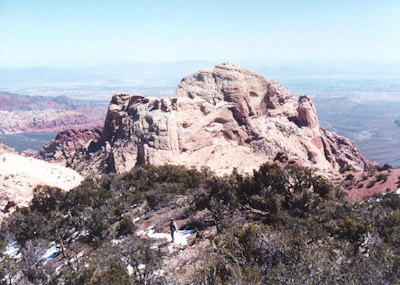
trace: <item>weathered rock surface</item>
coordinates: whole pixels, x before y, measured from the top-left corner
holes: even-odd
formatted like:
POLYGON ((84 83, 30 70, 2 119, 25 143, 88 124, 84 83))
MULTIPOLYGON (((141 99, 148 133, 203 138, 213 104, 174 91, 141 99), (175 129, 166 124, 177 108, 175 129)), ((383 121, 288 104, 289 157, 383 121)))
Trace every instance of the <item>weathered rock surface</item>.
POLYGON ((40 132, 55 132, 72 128, 89 128, 103 125, 106 110, 105 106, 82 103, 64 96, 54 97, 30 96, 25 96, 9 93, 0 93, 0 133, 40 132))
POLYGON ((373 164, 363 157, 359 151, 350 140, 328 132, 320 127, 314 106, 309 97, 305 95, 296 100, 290 92, 277 83, 236 65, 225 63, 212 68, 200 71, 184 78, 178 86, 174 95, 170 98, 148 98, 138 95, 116 94, 111 100, 101 137, 79 143, 79 151, 61 151, 62 147, 52 147, 52 145, 75 144, 77 140, 72 136, 62 143, 56 141, 41 150, 41 158, 55 160, 75 169, 85 176, 92 176, 102 172, 124 172, 136 165, 147 164, 181 164, 198 167, 207 166, 220 174, 229 173, 235 168, 239 171, 249 172, 263 163, 273 161, 277 156, 284 157, 288 163, 296 162, 323 172, 335 173, 342 167, 348 165, 360 170, 368 167, 373 164))
POLYGON ((84 158, 85 154, 92 148, 96 146, 94 142, 100 140, 101 136, 101 129, 96 128, 94 129, 81 129, 77 130, 73 129, 64 131, 58 133, 54 140, 51 141, 44 145, 41 150, 37 153, 36 157, 54 163, 60 163, 68 167, 74 166, 74 157, 84 158))
POLYGON ((2 219, 14 211, 16 207, 26 206, 33 196, 33 189, 38 185, 48 185, 61 188, 61 189, 68 190, 79 185, 83 178, 74 170, 52 163, 30 157, 24 157, 5 147, 0 144, 0 224, 2 219))
POLYGON ((0 142, 0 155, 6 153, 16 153, 15 149, 9 147, 5 145, 0 142))

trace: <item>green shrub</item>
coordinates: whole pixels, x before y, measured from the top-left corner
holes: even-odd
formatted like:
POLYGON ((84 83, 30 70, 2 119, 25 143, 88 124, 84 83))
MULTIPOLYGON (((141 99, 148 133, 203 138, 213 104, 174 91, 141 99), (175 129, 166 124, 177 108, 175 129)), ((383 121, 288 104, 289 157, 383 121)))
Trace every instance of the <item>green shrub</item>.
POLYGON ((376 182, 383 181, 381 182, 386 182, 388 178, 388 177, 387 173, 386 175, 381 173, 382 174, 377 175, 376 180, 376 182))
POLYGON ((400 246, 400 211, 398 211, 385 217, 381 230, 381 233, 387 243, 399 248, 400 246))
POLYGON ((365 222, 357 221, 348 217, 344 219, 339 221, 337 226, 338 226, 337 234, 339 238, 346 239, 351 240, 349 241, 355 242, 359 241, 364 234, 365 234, 368 229, 368 224, 365 222))
POLYGON ((130 217, 124 217, 120 222, 119 226, 117 230, 117 235, 118 237, 127 235, 132 234, 135 230, 135 226, 130 217))
POLYGON ((354 170, 354 168, 350 165, 346 164, 346 165, 340 168, 339 171, 341 173, 343 173, 354 170))
POLYGON ((380 171, 385 171, 390 169, 394 167, 389 164, 385 163, 383 166, 379 166, 377 169, 377 171, 382 172, 380 171))
MULTIPOLYGON (((71 271, 62 272, 61 276, 65 279, 65 284, 68 285, 84 285, 89 284, 90 281, 93 277, 95 271, 95 267, 89 267, 87 268, 82 268, 79 273, 78 271, 77 273, 75 269, 72 273, 71 271)), ((51 285, 57 285, 61 283, 57 278, 54 278, 51 283, 51 285)))
POLYGON ((381 197, 381 204, 388 208, 390 208, 394 210, 400 210, 400 195, 399 195, 395 193, 387 193, 381 197))
POLYGON ((108 269, 100 273, 96 274, 88 284, 91 285, 111 285, 109 284, 118 285, 129 285, 131 284, 131 280, 127 270, 126 267, 119 263, 115 262, 112 262, 108 269))
POLYGON ((11 232, 15 235, 16 239, 20 244, 24 245, 28 240, 41 238, 48 239, 53 237, 49 237, 50 231, 48 230, 49 224, 48 226, 46 217, 30 210, 26 208, 22 209, 17 213, 14 216, 9 222, 9 227, 11 232))
POLYGON ((57 209, 59 209, 60 205, 64 202, 65 196, 65 191, 58 188, 47 186, 39 186, 34 189, 34 196, 31 201, 30 208, 33 211, 37 211, 46 214, 57 209))
POLYGON ((314 190, 314 192, 318 194, 323 198, 327 198, 331 193, 333 189, 333 186, 324 178, 320 176, 316 176, 312 178, 312 183, 314 190))

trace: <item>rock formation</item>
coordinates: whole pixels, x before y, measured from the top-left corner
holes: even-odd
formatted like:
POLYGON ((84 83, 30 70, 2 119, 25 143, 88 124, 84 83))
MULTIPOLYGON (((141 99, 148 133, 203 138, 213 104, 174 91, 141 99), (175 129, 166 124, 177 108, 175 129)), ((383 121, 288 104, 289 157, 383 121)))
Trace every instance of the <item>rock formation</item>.
POLYGON ((47 162, 30 157, 25 157, 18 155, 15 151, 0 144, 0 224, 4 217, 8 215, 17 207, 26 206, 33 196, 33 189, 38 185, 48 185, 58 187, 64 190, 68 190, 79 185, 83 177, 73 170, 56 164, 52 164, 47 162))
POLYGON ((9 93, 0 93, 0 133, 40 132, 57 132, 65 129, 76 128, 90 128, 100 126, 104 121, 106 110, 105 106, 83 103, 64 96, 53 97, 33 96, 25 96, 9 93))
POLYGON ((284 157, 288 163, 296 162, 323 172, 337 172, 340 168, 348 165, 360 170, 368 167, 373 164, 363 157, 359 151, 350 140, 326 131, 320 127, 314 106, 309 97, 305 95, 296 100, 291 93, 276 82, 268 80, 257 74, 233 64, 225 63, 213 68, 199 71, 182 79, 171 99, 149 98, 138 95, 117 94, 112 97, 101 136, 90 141, 77 139, 75 135, 61 143, 56 141, 44 147, 40 152, 43 159, 59 161, 86 176, 96 175, 100 172, 125 172, 136 165, 149 164, 180 164, 197 167, 207 166, 220 174, 229 173, 235 168, 239 171, 249 172, 263 163, 272 161, 277 157, 284 157), (79 151, 65 151, 64 144, 79 144, 79 151))
POLYGON ((69 166, 73 165, 73 159, 75 156, 79 157, 84 156, 87 151, 90 150, 89 145, 94 141, 100 140, 101 136, 101 130, 97 128, 93 129, 81 129, 77 130, 73 129, 63 131, 57 134, 56 138, 49 142, 38 152, 37 156, 41 159, 54 163, 60 163, 68 167, 69 166))

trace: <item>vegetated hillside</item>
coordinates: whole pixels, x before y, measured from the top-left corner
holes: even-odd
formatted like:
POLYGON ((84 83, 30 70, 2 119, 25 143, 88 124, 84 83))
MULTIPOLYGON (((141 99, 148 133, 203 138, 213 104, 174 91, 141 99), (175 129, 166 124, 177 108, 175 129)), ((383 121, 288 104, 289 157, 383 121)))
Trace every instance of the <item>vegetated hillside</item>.
POLYGON ((49 132, 60 131, 66 128, 83 127, 93 127, 102 125, 106 112, 105 106, 79 102, 71 99, 65 96, 52 97, 36 96, 27 96, 4 92, 0 92, 0 133, 37 132, 49 132))
POLYGON ((341 170, 343 178, 336 183, 341 189, 345 191, 350 200, 359 202, 367 199, 375 194, 379 193, 383 194, 389 192, 395 192, 400 195, 400 168, 393 168, 390 164, 385 164, 382 166, 371 168, 362 172, 356 171, 350 168, 345 168, 341 170))
POLYGON ((45 186, 38 188, 29 207, 20 209, 2 225, 0 233, 3 259, 0 265, 0 279, 15 284, 233 284, 400 284, 400 197, 393 193, 376 196, 362 203, 350 203, 322 177, 314 175, 310 169, 295 165, 287 165, 284 169, 275 164, 264 164, 251 175, 243 175, 234 171, 231 175, 219 177, 206 168, 199 170, 169 165, 136 167, 122 175, 106 175, 96 180, 88 180, 78 187, 68 192, 45 186), (175 244, 169 241, 169 224, 172 217, 182 230, 177 233, 175 244))

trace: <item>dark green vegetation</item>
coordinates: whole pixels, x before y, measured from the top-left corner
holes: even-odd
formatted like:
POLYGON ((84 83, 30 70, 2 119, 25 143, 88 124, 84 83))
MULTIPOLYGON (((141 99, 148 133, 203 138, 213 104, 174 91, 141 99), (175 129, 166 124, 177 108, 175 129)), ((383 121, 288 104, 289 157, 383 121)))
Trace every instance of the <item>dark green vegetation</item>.
MULTIPOLYGON (((20 209, 3 224, 0 233, 0 239, 9 242, 15 240, 22 246, 22 260, 18 262, 6 257, 0 265, 0 280, 7 273, 12 278, 35 284, 155 284, 172 283, 180 278, 172 272, 158 273, 163 267, 162 259, 169 258, 168 251, 163 251, 161 246, 154 248, 152 240, 139 238, 135 235, 136 225, 132 222, 136 208, 144 206, 149 217, 164 209, 184 208, 178 218, 190 221, 200 230, 215 229, 214 234, 205 235, 209 245, 198 254, 203 264, 192 277, 193 284, 302 284, 400 284, 400 197, 395 194, 385 194, 357 204, 349 202, 322 177, 314 175, 311 170, 297 166, 289 166, 283 169, 276 165, 266 164, 249 176, 234 173, 229 176, 219 177, 206 169, 199 171, 179 166, 148 166, 138 167, 121 176, 107 175, 97 181, 86 181, 80 186, 68 192, 45 186, 37 188, 29 208, 20 209), (64 247, 64 252, 47 264, 39 260, 52 240, 64 247), (207 212, 204 219, 194 218, 200 212, 207 212), (127 264, 132 265, 133 275, 128 275, 127 264), (64 260, 69 260, 67 264, 55 270, 64 260), (122 243, 112 243, 117 237, 122 243), (23 279, 18 273, 23 272, 23 279)), ((0 244, 0 252, 5 246, 0 244)))

